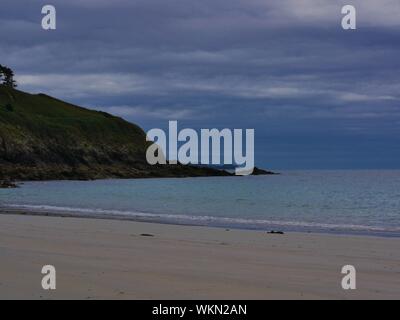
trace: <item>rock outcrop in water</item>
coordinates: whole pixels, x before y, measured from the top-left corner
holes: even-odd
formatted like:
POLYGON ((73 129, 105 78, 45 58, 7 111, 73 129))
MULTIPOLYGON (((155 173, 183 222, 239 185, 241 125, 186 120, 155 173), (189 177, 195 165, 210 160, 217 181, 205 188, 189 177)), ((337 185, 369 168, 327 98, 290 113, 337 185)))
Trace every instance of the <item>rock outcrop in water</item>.
POLYGON ((9 188, 18 188, 18 185, 11 181, 6 180, 4 181, 0 181, 0 189, 9 188))
POLYGON ((252 175, 274 175, 279 174, 271 171, 266 170, 255 167, 253 171, 252 175))
POLYGON ((145 156, 149 144, 146 140, 145 132, 141 128, 118 117, 102 112, 90 110, 64 102, 43 94, 32 95, 0 84, 0 180, 63 180, 67 179, 82 180, 114 178, 187 177, 214 176, 228 176, 232 174, 224 170, 204 167, 177 165, 164 165, 152 166, 147 163, 145 156))

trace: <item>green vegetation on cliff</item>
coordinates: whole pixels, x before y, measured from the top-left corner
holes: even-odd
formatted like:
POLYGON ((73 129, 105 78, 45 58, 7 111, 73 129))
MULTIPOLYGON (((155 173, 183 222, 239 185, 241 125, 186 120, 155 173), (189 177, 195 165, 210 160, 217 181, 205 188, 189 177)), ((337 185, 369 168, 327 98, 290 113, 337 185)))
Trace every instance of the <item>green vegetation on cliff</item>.
POLYGON ((145 137, 145 133, 141 128, 122 119, 103 112, 89 110, 64 102, 43 94, 32 95, 4 85, 0 85, 0 179, 29 180, 74 179, 131 178, 162 177, 178 177, 228 175, 226 172, 209 168, 177 165, 153 166, 148 165, 145 158, 145 153, 148 146, 145 137))

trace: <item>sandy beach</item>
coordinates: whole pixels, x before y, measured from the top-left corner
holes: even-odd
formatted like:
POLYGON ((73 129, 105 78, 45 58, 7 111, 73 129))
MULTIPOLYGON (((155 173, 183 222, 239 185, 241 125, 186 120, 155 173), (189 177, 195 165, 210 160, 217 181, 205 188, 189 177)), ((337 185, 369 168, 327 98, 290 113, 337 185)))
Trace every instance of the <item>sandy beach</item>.
POLYGON ((166 225, 125 221, 0 214, 0 299, 226 299, 400 299, 400 239, 371 237, 290 233, 282 235, 274 235, 259 231, 228 230, 215 228, 166 225), (57 272, 57 290, 45 292, 41 287, 41 270, 44 265, 55 265, 57 272), (341 288, 341 267, 350 264, 357 268, 357 290, 345 291, 341 288))

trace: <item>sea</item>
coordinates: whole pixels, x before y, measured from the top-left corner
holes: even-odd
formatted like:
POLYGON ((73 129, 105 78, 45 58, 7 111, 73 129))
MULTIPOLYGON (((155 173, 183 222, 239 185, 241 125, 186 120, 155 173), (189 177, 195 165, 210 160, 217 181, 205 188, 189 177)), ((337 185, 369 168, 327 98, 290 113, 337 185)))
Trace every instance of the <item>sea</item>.
POLYGON ((18 189, 0 189, 0 208, 4 210, 21 210, 29 212, 100 218, 126 219, 130 220, 174 224, 207 226, 225 228, 252 229, 270 231, 354 234, 400 237, 400 171, 382 170, 348 170, 322 171, 310 170, 308 171, 282 171, 280 175, 233 177, 181 178, 118 180, 25 182, 18 189))

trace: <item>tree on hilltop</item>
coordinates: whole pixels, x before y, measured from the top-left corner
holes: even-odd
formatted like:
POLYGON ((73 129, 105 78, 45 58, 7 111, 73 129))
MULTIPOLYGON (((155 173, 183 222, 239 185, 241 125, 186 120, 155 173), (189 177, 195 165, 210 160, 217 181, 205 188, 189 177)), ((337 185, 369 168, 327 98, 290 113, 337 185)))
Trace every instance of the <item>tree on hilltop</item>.
POLYGON ((16 88, 17 86, 17 84, 15 80, 14 79, 14 74, 13 70, 7 67, 0 64, 0 84, 12 88, 16 88))

